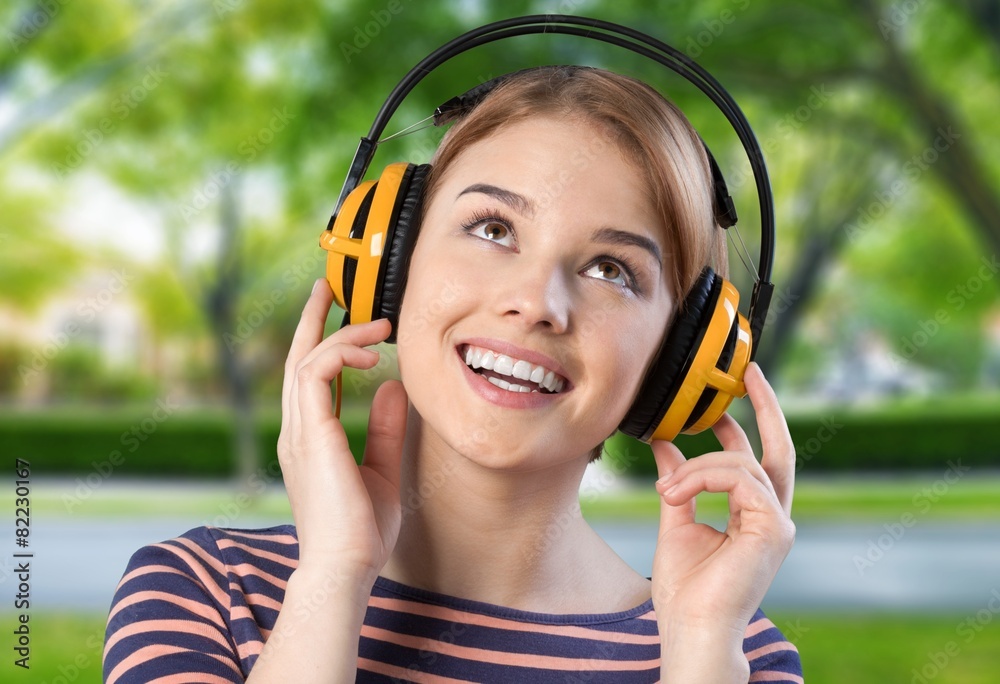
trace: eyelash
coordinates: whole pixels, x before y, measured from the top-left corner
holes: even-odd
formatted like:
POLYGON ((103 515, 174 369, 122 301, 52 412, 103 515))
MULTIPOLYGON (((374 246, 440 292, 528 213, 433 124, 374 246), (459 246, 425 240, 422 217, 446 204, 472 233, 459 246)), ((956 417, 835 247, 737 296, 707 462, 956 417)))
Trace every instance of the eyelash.
MULTIPOLYGON (((514 246, 517 244, 516 236, 509 220, 503 216, 494 211, 486 210, 477 210, 470 218, 469 220, 461 225, 462 230, 469 236, 472 230, 487 223, 497 223, 505 227, 514 240, 514 246)), ((486 239, 480 237, 476 239, 486 239)))
POLYGON ((604 254, 597 257, 591 261, 591 265, 596 265, 605 261, 613 263, 620 269, 624 277, 625 283, 625 287, 639 295, 644 293, 635 274, 640 271, 634 260, 629 256, 623 253, 617 253, 615 254, 604 254))
MULTIPOLYGON (((611 262, 621 269, 625 280, 625 287, 639 295, 644 294, 635 274, 640 270, 633 259, 627 255, 622 253, 602 254, 592 260, 587 268, 606 261, 611 262)), ((473 229, 487 222, 494 222, 502 225, 513 235, 515 246, 517 243, 516 236, 509 219, 494 210, 476 210, 467 221, 461 224, 462 231, 469 235, 473 229)))

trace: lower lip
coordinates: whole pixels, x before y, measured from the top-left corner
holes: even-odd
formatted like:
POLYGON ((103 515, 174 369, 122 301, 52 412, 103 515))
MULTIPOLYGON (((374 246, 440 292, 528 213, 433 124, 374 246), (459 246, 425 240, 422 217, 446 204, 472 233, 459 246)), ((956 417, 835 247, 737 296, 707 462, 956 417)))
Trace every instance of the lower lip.
POLYGON ((492 404, 506 408, 523 409, 539 408, 551 405, 563 393, 521 392, 512 392, 501 388, 491 383, 483 376, 476 373, 458 356, 459 363, 469 384, 476 393, 492 404))

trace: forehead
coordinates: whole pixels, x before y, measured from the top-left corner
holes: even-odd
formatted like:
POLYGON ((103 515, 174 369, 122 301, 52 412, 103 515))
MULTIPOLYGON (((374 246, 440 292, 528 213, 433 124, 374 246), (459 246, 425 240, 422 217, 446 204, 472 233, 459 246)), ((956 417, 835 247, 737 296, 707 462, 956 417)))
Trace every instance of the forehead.
POLYGON ((597 213, 592 218, 618 219, 645 226, 659 238, 663 228, 648 176, 625 153, 611 135, 608 127, 576 117, 553 117, 532 118, 501 126, 490 135, 469 145, 456 154, 442 175, 438 191, 444 201, 452 201, 461 190, 474 183, 488 183, 523 195, 541 209, 564 208, 597 213))

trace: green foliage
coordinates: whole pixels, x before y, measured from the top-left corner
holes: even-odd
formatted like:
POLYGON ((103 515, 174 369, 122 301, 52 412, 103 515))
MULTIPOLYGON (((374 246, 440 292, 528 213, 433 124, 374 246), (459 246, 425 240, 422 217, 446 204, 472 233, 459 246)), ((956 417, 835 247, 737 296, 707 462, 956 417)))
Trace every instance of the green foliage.
MULTIPOLYGON (((828 407, 822 410, 803 412, 791 411, 786 418, 797 456, 797 471, 804 472, 895 470, 941 470, 947 468, 949 460, 960 459, 963 466, 994 468, 1000 457, 1000 446, 994 437, 997 417, 1000 412, 1000 397, 971 398, 966 396, 944 400, 905 401, 868 407, 828 407)), ((655 477, 656 471, 650 447, 619 433, 606 442, 605 456, 616 468, 647 477, 655 477)), ((721 449, 711 430, 695 435, 679 435, 674 443, 689 457, 721 449)))
MULTIPOLYGON (((18 411, 0 415, 0 435, 9 452, 34 457, 39 473, 79 474, 95 470, 95 464, 112 463, 114 472, 129 475, 167 475, 181 477, 220 477, 230 475, 233 421, 222 409, 157 412, 157 406, 171 406, 159 400, 136 405, 130 410, 100 410, 67 409, 43 412, 18 411)), ((800 473, 900 470, 945 470, 949 462, 960 459, 962 466, 993 468, 1000 457, 1000 447, 993 438, 1000 399, 993 397, 981 401, 909 402, 868 410, 838 409, 820 412, 790 414, 787 419, 797 454, 797 468, 800 473)), ((615 471, 641 477, 655 477, 655 464, 648 446, 618 433, 606 442, 604 457, 615 471)), ((273 461, 281 416, 266 411, 257 416, 257 435, 263 467, 273 461)), ((364 449, 367 413, 345 409, 343 420, 353 452, 359 460, 364 449)), ((709 430, 698 435, 680 435, 674 443, 689 457, 721 448, 709 430)))
MULTIPOLYGON (((33 473, 44 474, 78 475, 82 477, 133 476, 165 476, 183 478, 217 478, 229 476, 233 471, 232 459, 234 422, 229 413, 221 409, 182 411, 163 399, 135 405, 127 410, 64 409, 41 412, 18 411, 0 415, 0 435, 6 452, 31 459, 33 473)), ((262 460, 258 467, 275 469, 277 439, 280 428, 280 417, 273 413, 258 417, 256 435, 262 460)), ((345 425, 352 451, 359 458, 363 454, 366 431, 366 420, 346 420, 345 425)))
POLYGON ((115 369, 108 368, 93 348, 71 344, 54 356, 43 371, 51 392, 67 401, 77 401, 94 400, 102 402, 120 402, 154 397, 157 389, 155 382, 149 377, 138 374, 132 367, 115 369))
MULTIPOLYGON (((872 3, 713 0, 694 4, 651 0, 479 3, 433 0, 421 3, 301 2, 294 9, 237 0, 156 5, 103 0, 45 6, 18 0, 0 9, 0 23, 20 37, 0 54, 0 78, 15 115, 0 125, 0 287, 12 308, 30 312, 92 262, 91 251, 72 240, 75 195, 84 178, 100 177, 147 211, 167 246, 155 264, 136 264, 135 294, 157 339, 185 339, 191 348, 213 340, 205 294, 219 277, 217 251, 231 255, 240 304, 234 323, 277 288, 287 297, 243 350, 255 359, 271 358, 286 345, 310 282, 323 273, 315 238, 328 216, 356 145, 390 88, 421 56, 466 29, 493 20, 534 12, 573 12, 638 27, 691 54, 729 88, 748 114, 765 151, 777 199, 779 242, 775 283, 786 284, 809 237, 853 223, 935 138, 905 89, 912 86, 945 102, 986 183, 980 194, 997 196, 1000 146, 993 103, 1000 97, 1000 82, 995 77, 996 46, 972 5, 872 3), (235 190, 241 226, 240 239, 215 247, 223 187, 235 190), (916 69, 916 84, 891 72, 890 44, 916 69)), ((996 280, 960 310, 947 300, 950 289, 975 274, 989 231, 947 181, 958 177, 946 158, 918 175, 859 239, 830 249, 838 268, 816 270, 819 286, 781 370, 805 383, 833 346, 849 347, 866 329, 878 331, 895 350, 941 307, 952 320, 913 360, 946 373, 958 388, 972 385, 982 353, 980 320, 996 303, 996 280), (825 324, 831 335, 809 334, 825 324)), ((491 44, 456 58, 421 83, 387 129, 392 132, 423 118, 440 102, 490 77, 534 63, 592 62, 655 82, 683 107, 724 165, 742 215, 742 234, 753 243, 755 200, 744 157, 726 121, 695 88, 638 57, 570 36, 536 36, 491 44)), ((443 132, 431 128, 386 144, 374 166, 394 159, 426 160, 443 132)))

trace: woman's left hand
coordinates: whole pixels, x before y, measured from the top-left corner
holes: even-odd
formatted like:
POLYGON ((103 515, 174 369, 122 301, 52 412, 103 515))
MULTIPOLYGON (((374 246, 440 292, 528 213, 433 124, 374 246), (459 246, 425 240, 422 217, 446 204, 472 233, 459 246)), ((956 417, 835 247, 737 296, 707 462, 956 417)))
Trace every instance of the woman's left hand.
MULTIPOLYGON (((757 419, 764 455, 759 463, 742 428, 728 413, 712 428, 724 449, 687 460, 672 442, 654 441, 652 446, 660 477, 656 486, 661 495, 661 520, 653 570, 653 600, 666 655, 682 660, 696 654, 703 668, 711 650, 739 666, 745 630, 792 545, 796 531, 790 517, 795 469, 795 452, 782 411, 771 388, 757 364, 749 364, 744 380, 757 419), (724 532, 695 521, 695 495, 702 492, 727 492, 730 516, 724 532)), ((676 661, 677 668, 664 668, 675 675, 688 670, 676 661)))

